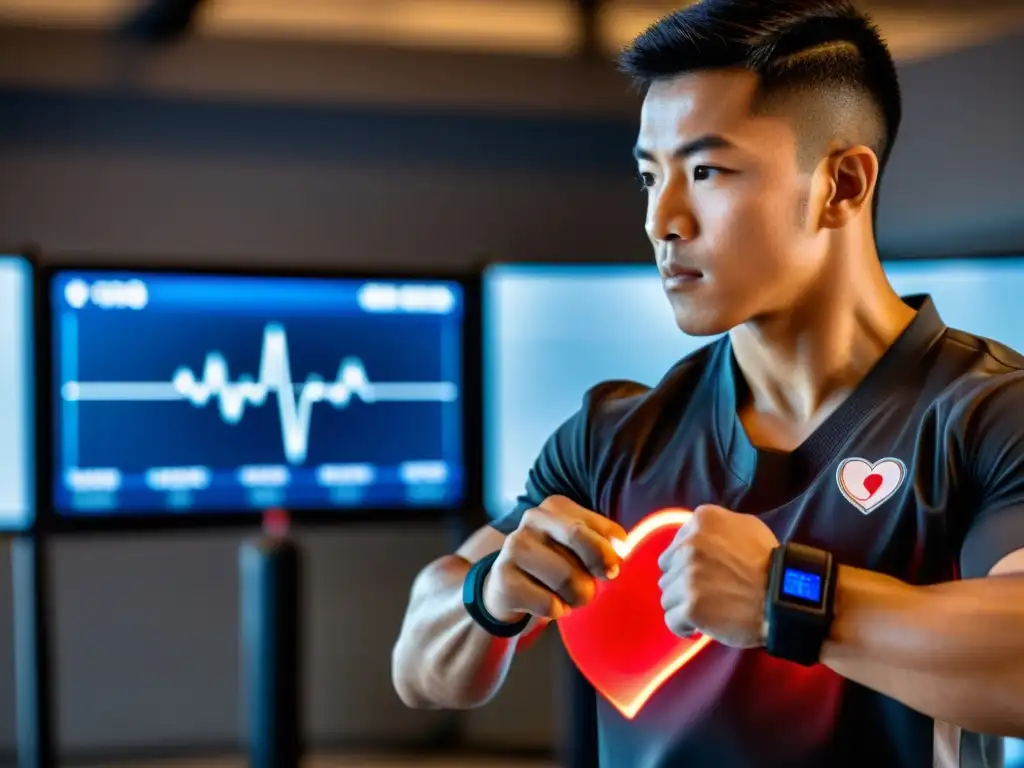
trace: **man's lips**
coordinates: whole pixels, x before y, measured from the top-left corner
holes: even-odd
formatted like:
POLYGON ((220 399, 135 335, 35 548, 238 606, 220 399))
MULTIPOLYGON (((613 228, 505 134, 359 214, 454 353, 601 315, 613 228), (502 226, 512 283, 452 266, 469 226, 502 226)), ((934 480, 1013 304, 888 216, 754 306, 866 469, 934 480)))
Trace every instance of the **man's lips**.
POLYGON ((666 288, 670 290, 681 288, 694 283, 703 278, 703 273, 699 270, 679 264, 668 264, 663 267, 661 271, 663 282, 666 288))

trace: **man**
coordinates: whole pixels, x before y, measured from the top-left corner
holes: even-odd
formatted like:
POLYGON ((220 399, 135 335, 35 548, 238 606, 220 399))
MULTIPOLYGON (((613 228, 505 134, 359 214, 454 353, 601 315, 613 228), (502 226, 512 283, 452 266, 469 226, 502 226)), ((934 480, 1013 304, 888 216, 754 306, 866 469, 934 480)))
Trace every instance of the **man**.
POLYGON ((417 578, 392 662, 395 688, 409 706, 462 708, 484 704, 499 688, 523 638, 592 598, 599 579, 614 578, 622 564, 611 542, 656 510, 681 507, 696 511, 661 557, 661 601, 667 626, 681 637, 697 631, 715 640, 670 678, 631 720, 599 699, 600 755, 602 768, 907 766, 981 764, 967 732, 1024 737, 1024 445, 1019 424, 1024 413, 1024 358, 996 343, 946 328, 928 297, 899 298, 888 284, 875 250, 874 211, 878 182, 897 133, 901 111, 896 69, 876 29, 845 0, 707 0, 665 18, 639 37, 623 56, 623 68, 646 89, 635 156, 648 204, 646 226, 679 327, 688 334, 729 334, 680 362, 654 388, 609 381, 587 392, 581 409, 552 435, 527 479, 526 492, 512 513, 472 536, 456 554, 431 563, 417 578), (791 578, 814 587, 810 592, 790 588, 791 578))

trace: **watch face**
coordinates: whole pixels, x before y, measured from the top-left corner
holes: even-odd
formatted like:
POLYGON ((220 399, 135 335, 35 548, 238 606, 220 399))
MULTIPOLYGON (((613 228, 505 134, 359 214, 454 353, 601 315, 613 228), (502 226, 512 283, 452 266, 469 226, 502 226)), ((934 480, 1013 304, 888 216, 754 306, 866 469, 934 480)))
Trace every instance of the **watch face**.
POLYGON ((780 592, 782 597, 805 605, 817 607, 821 605, 823 597, 823 580, 821 575, 800 569, 788 567, 784 569, 782 583, 780 592))

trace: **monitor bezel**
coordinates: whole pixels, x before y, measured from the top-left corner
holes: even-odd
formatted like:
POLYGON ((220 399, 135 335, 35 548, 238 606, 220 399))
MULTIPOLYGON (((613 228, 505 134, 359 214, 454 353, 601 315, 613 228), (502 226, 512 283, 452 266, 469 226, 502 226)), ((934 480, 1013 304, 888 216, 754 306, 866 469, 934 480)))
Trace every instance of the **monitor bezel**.
POLYGON ((359 280, 444 280, 459 284, 463 292, 462 353, 462 420, 464 471, 464 498, 459 506, 441 507, 336 509, 332 508, 288 510, 292 525, 301 528, 396 523, 424 523, 449 522, 461 529, 480 517, 482 506, 482 420, 475 416, 481 409, 480 289, 479 270, 347 269, 343 268, 275 267, 257 263, 250 267, 236 259, 199 264, 185 258, 157 258, 139 254, 129 257, 63 253, 41 258, 37 273, 35 298, 37 313, 36 343, 37 391, 46 395, 37 399, 37 467, 38 485, 37 524, 59 534, 128 533, 151 531, 185 531, 201 529, 251 529, 261 525, 265 511, 253 510, 238 511, 203 509, 182 513, 151 511, 94 515, 62 515, 56 508, 54 489, 55 456, 53 388, 55 384, 52 355, 53 309, 50 305, 51 282, 58 274, 69 271, 168 275, 359 280))

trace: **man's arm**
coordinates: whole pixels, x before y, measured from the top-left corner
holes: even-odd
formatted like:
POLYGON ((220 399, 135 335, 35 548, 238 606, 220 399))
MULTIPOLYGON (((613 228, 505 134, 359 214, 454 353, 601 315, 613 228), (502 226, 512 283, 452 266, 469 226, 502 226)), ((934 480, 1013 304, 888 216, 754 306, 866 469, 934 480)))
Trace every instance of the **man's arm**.
POLYGON ((992 378, 955 411, 960 414, 946 426, 949 460, 956 461, 965 518, 950 512, 950 532, 963 535, 959 556, 962 581, 916 588, 887 577, 850 568, 841 568, 837 584, 836 617, 829 642, 823 650, 822 661, 842 675, 888 695, 934 718, 982 734, 1024 737, 1024 442, 1021 438, 1021 415, 1024 411, 1024 371, 992 378))
POLYGON ((822 662, 843 676, 893 698, 929 716, 978 733, 1024 738, 1024 548, 1001 559, 987 577, 916 588, 890 577, 860 569, 841 567, 837 584, 836 613, 831 636, 822 652, 822 662))
POLYGON ((612 521, 561 496, 553 496, 518 515, 519 526, 506 536, 497 530, 481 529, 454 557, 440 559, 418 577, 393 658, 393 679, 403 702, 414 707, 468 708, 487 702, 503 683, 516 648, 547 623, 563 615, 567 608, 583 605, 595 595, 597 579, 603 579, 621 563, 609 539, 625 537, 625 532, 612 521), (483 606, 498 622, 515 623, 525 616, 530 617, 521 640, 492 637, 472 620, 462 601, 462 587, 471 562, 500 549, 483 584, 483 606))
MULTIPOLYGON (((845 677, 899 701, 931 717, 969 731, 997 736, 1024 736, 1024 547, 1001 557, 992 552, 1004 552, 1005 540, 996 547, 972 547, 975 541, 992 541, 989 534, 994 527, 1024 542, 1024 506, 988 510, 972 528, 963 550, 975 553, 964 580, 930 586, 913 586, 887 575, 845 566, 839 567, 832 631, 819 660, 845 677), (981 561, 987 563, 981 571, 974 570, 981 561)), ((774 534, 760 518, 708 504, 697 508, 658 561, 663 573, 660 582, 666 625, 675 633, 686 638, 695 630, 726 645, 742 649, 764 646, 764 606, 772 552, 778 543, 774 534)))
POLYGON ((511 513, 476 532, 455 554, 438 559, 421 571, 412 587, 409 604, 392 657, 392 681, 402 701, 411 707, 461 709, 478 706, 490 700, 500 689, 517 649, 523 649, 548 622, 536 618, 519 638, 505 639, 492 637, 475 623, 462 604, 462 587, 471 564, 502 548, 507 536, 516 531, 528 510, 544 505, 554 497, 566 497, 582 507, 588 507, 589 471, 587 465, 587 445, 591 412, 603 399, 615 396, 622 387, 605 384, 594 388, 585 396, 582 407, 553 433, 542 449, 527 478, 525 491, 511 513))
POLYGON ((455 554, 437 559, 421 571, 412 587, 408 609, 392 657, 392 676, 396 691, 404 703, 409 707, 464 709, 485 703, 497 692, 505 678, 516 649, 524 647, 545 623, 537 621, 520 636, 507 639, 493 637, 478 626, 467 613, 462 602, 462 586, 471 564, 502 547, 506 535, 486 525, 472 535, 455 554))

